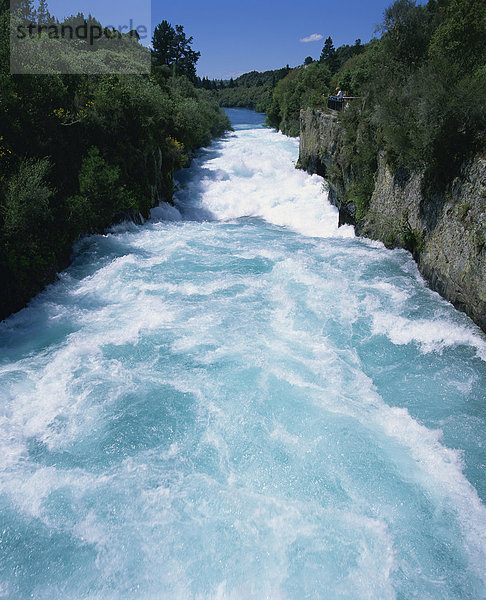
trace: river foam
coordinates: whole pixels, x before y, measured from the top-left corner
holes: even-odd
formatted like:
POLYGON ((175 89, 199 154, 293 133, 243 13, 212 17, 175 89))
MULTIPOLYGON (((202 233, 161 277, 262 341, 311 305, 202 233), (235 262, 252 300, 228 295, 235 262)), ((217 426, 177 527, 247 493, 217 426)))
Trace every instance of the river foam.
POLYGON ((475 600, 486 597, 486 565, 484 455, 486 361, 484 336, 469 320, 427 288, 408 253, 356 238, 350 228, 338 229, 336 210, 327 203, 322 180, 294 170, 298 144, 270 130, 243 127, 199 154, 191 168, 180 174, 175 208, 163 204, 145 226, 124 224, 105 236, 93 236, 80 241, 73 265, 26 309, 0 325, 0 535, 0 598, 137 599, 396 599, 403 598, 475 600))
POLYGON ((327 194, 322 177, 312 176, 295 169, 289 171, 289 166, 295 165, 295 160, 298 149, 298 141, 266 129, 240 130, 201 154, 195 159, 188 173, 181 173, 179 177, 180 189, 175 198, 177 212, 166 206, 153 210, 153 216, 161 215, 165 219, 214 219, 226 221, 246 217, 260 217, 273 224, 286 227, 308 236, 323 237, 354 237, 354 229, 349 226, 337 228, 337 209, 326 202, 327 194), (278 185, 278 173, 286 173, 284 185, 278 185), (273 144, 279 138, 279 151, 275 152, 273 144))

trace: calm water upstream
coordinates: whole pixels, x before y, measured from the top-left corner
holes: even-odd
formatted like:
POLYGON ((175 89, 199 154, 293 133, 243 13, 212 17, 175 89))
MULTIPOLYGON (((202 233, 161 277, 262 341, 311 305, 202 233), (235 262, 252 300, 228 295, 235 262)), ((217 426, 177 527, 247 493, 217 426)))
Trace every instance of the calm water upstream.
POLYGON ((327 203, 322 179, 294 170, 299 142, 262 127, 262 117, 245 110, 229 111, 237 130, 199 153, 191 168, 180 174, 176 205, 154 208, 153 220, 142 226, 123 224, 108 234, 87 237, 78 244, 73 265, 25 309, 0 325, 0 599, 308 600, 359 599, 479 600, 486 598, 486 338, 468 318, 427 288, 408 253, 355 237, 351 227, 337 229, 337 211, 327 203))

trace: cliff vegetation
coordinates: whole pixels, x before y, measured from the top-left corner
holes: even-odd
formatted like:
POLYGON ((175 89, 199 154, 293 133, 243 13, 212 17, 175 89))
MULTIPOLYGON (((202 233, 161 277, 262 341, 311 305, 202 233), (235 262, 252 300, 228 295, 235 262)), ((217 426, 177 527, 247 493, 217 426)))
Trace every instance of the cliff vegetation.
POLYGON ((430 285, 468 314, 486 331, 486 5, 480 0, 432 0, 423 6, 409 0, 398 0, 386 11, 380 39, 373 40, 361 53, 348 60, 331 79, 331 87, 337 85, 355 97, 340 114, 301 101, 301 143, 300 166, 325 177, 330 185, 330 199, 340 208, 340 221, 355 224, 358 234, 381 240, 389 247, 404 247, 412 252, 430 285))

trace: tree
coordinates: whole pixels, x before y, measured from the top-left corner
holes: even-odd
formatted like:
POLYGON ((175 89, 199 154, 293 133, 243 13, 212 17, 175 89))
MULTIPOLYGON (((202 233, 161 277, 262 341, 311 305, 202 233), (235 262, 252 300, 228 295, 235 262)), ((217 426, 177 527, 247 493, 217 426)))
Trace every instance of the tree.
POLYGON ((385 12, 384 25, 380 28, 383 32, 382 40, 387 58, 393 60, 400 69, 405 70, 416 67, 426 58, 431 34, 430 29, 434 21, 434 11, 422 6, 417 6, 414 0, 396 0, 385 12))
POLYGON ((321 53, 320 62, 327 66, 331 73, 332 74, 336 73, 338 69, 338 63, 336 54, 336 50, 334 46, 332 38, 328 37, 325 42, 324 46, 321 53))
POLYGON ((152 40, 152 53, 155 64, 160 66, 165 65, 170 66, 174 60, 175 48, 175 30, 168 22, 164 20, 155 28, 152 40))
POLYGON ((33 0, 10 0, 10 10, 11 14, 19 18, 25 22, 34 22, 36 14, 33 4, 33 0))
POLYGON ((305 65, 309 65, 313 63, 313 58, 310 56, 306 57, 306 58, 304 62, 305 65))
POLYGON ((36 14, 37 16, 37 20, 40 25, 47 25, 52 22, 52 18, 49 12, 47 4, 47 0, 39 0, 38 8, 36 14))
POLYGON ((178 25, 174 28, 171 24, 164 20, 155 29, 152 41, 154 63, 158 66, 165 65, 171 67, 174 75, 185 75, 194 82, 196 79, 196 65, 201 53, 192 50, 193 37, 187 38, 185 34, 182 26, 178 25))
POLYGON ((30 16, 35 12, 33 6, 33 0, 10 0, 10 10, 15 13, 19 13, 23 15, 30 16))
POLYGON ((33 238, 36 231, 45 227, 51 218, 51 208, 50 203, 55 192, 49 184, 48 180, 52 165, 49 159, 44 158, 39 160, 29 159, 22 163, 18 173, 11 178, 6 196, 6 203, 3 211, 4 227, 7 236, 27 238, 33 238))
POLYGON ((435 57, 442 57, 446 60, 457 64, 466 72, 470 72, 486 63, 486 6, 482 0, 452 0, 441 10, 442 21, 435 31, 431 41, 429 54, 435 57))

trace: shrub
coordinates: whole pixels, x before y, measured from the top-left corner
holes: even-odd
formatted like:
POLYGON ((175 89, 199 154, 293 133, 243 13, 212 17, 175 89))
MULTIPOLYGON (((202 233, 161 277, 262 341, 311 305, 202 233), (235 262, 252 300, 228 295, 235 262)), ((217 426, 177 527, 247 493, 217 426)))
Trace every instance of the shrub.
POLYGON ((79 176, 79 186, 80 194, 75 196, 68 201, 71 225, 78 234, 87 231, 101 231, 117 218, 137 209, 137 202, 125 186, 120 184, 120 168, 116 166, 110 166, 101 155, 98 148, 92 147, 83 162, 79 176))
POLYGON ((12 176, 8 185, 3 213, 3 228, 7 238, 20 237, 24 239, 32 239, 36 232, 41 231, 52 221, 51 200, 56 192, 47 181, 52 167, 50 160, 46 158, 41 160, 28 159, 22 163, 18 173, 12 176))

